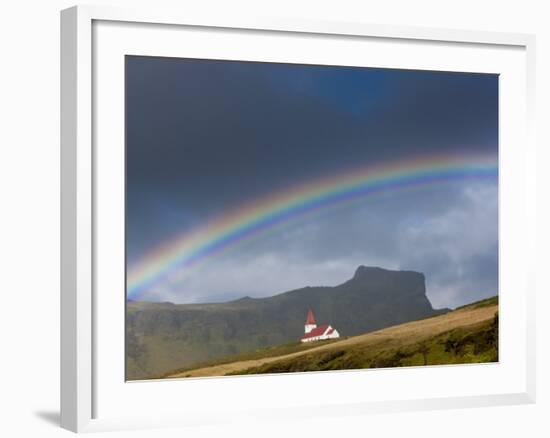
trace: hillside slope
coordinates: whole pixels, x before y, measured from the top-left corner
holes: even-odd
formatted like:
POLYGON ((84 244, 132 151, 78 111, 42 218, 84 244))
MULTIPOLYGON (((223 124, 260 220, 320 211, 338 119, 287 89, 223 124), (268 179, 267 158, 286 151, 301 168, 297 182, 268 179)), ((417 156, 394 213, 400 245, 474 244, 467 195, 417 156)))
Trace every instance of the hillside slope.
POLYGON ((373 332, 336 341, 322 342, 304 345, 284 346, 279 349, 281 354, 277 355, 277 348, 257 352, 244 358, 194 369, 184 369, 168 373, 162 377, 197 377, 229 375, 312 371, 340 369, 351 369, 480 362, 498 361, 498 299, 493 299, 463 307, 446 314, 398 325, 373 332))
POLYGON ((211 360, 295 341, 303 334, 303 324, 308 308, 312 308, 319 324, 329 323, 336 327, 342 336, 352 336, 405 322, 438 314, 447 310, 434 310, 426 295, 424 274, 410 271, 396 271, 360 266, 349 281, 334 287, 307 287, 266 298, 256 299, 247 297, 232 302, 211 304, 186 304, 127 302, 127 380, 139 379, 161 374, 173 369, 211 360))

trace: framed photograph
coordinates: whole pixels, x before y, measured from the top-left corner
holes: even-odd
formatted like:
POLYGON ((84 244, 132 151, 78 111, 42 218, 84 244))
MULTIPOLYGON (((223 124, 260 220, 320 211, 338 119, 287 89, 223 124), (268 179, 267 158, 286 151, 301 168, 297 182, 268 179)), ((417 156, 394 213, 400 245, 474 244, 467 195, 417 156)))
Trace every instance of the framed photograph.
POLYGON ((61 13, 62 131, 62 411, 62 426, 75 432, 215 423, 275 418, 524 403, 534 402, 534 317, 533 286, 535 155, 532 136, 534 37, 527 35, 268 18, 221 17, 86 6, 67 9, 61 13))

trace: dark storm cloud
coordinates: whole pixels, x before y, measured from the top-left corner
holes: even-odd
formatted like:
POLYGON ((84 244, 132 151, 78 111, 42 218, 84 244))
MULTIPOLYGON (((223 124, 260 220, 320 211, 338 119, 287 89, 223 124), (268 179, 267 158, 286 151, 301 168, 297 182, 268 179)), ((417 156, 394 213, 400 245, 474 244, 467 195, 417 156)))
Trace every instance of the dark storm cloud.
MULTIPOLYGON (((127 57, 127 222, 128 260, 132 263, 159 242, 235 205, 303 181, 344 170, 352 166, 440 153, 497 153, 498 133, 498 78, 488 75, 352 68, 134 57, 127 57)), ((328 282, 345 281, 358 263, 377 263, 388 267, 424 270, 441 293, 432 300, 442 305, 461 302, 468 293, 483 295, 487 289, 495 292, 496 234, 473 249, 452 247, 449 236, 459 235, 465 243, 469 230, 459 211, 488 211, 475 196, 496 196, 496 188, 479 183, 475 188, 459 183, 429 191, 413 191, 398 198, 371 199, 363 205, 326 212, 296 223, 271 236, 249 243, 242 252, 231 251, 231 258, 221 257, 201 270, 217 269, 218 285, 181 277, 158 287, 159 299, 194 300, 276 292, 278 287, 311 284, 310 278, 328 282), (256 280, 270 272, 286 275, 287 281, 272 280, 274 290, 252 290, 256 280), (185 281, 195 291, 186 290, 187 297, 177 297, 185 281), (460 278, 460 268, 472 274, 470 279, 460 278), (445 257, 434 248, 446 244, 445 257)), ((482 217, 488 228, 497 226, 497 207, 482 217)))
POLYGON ((428 295, 435 307, 455 306, 497 293, 496 200, 496 186, 484 183, 475 182, 467 184, 459 183, 416 191, 400 192, 378 198, 363 199, 354 204, 319 212, 313 216, 297 219, 285 227, 270 232, 214 258, 208 258, 189 274, 188 268, 172 278, 173 283, 157 291, 162 297, 177 301, 182 289, 186 291, 185 298, 190 301, 201 301, 206 296, 219 300, 238 298, 244 295, 263 296, 308 285, 336 285, 350 278, 356 266, 363 264, 399 269, 416 270, 426 274, 428 295))

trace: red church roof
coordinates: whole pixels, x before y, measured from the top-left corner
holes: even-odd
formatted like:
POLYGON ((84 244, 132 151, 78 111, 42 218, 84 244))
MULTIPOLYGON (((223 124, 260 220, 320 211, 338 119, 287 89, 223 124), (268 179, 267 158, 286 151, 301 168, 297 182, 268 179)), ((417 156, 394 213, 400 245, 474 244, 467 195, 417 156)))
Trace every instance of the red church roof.
MULTIPOLYGON (((326 330, 331 326, 327 325, 323 325, 315 328, 311 331, 303 335, 302 339, 306 339, 323 335, 326 330)), ((333 329, 331 327, 331 330, 326 334, 332 333, 333 329)))
POLYGON ((309 309, 308 312, 306 321, 306 325, 316 324, 316 322, 314 318, 313 313, 311 309, 309 309))

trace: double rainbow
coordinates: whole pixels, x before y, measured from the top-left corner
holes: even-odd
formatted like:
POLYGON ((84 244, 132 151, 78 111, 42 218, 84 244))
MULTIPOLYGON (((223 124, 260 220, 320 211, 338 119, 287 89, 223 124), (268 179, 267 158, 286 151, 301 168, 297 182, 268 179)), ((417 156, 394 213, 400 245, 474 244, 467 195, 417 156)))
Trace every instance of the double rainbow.
POLYGON ((233 209, 193 230, 187 231, 163 243, 150 252, 127 272, 127 300, 137 300, 145 296, 151 288, 177 270, 187 269, 201 261, 250 238, 264 231, 302 216, 307 213, 383 192, 406 189, 412 187, 438 184, 448 181, 466 179, 496 179, 498 175, 498 168, 495 156, 430 156, 419 159, 395 162, 389 164, 363 167, 310 181, 238 206, 233 209))

